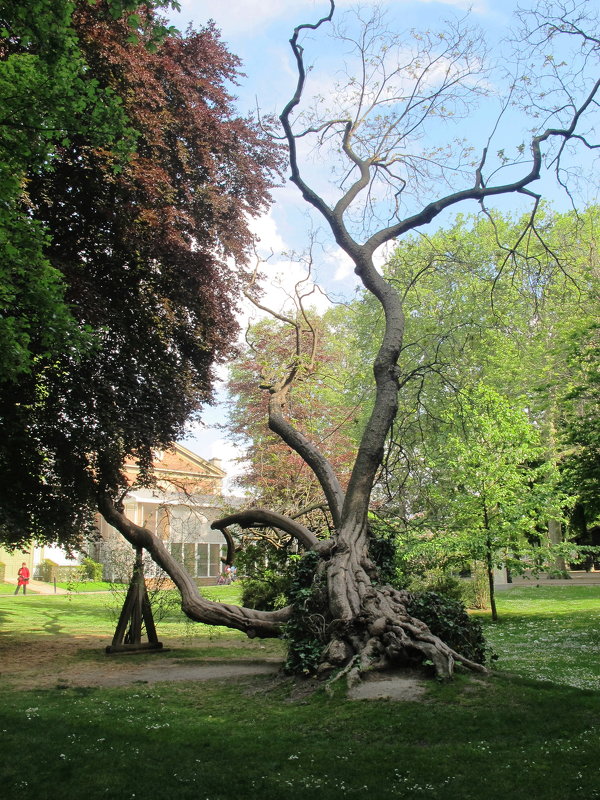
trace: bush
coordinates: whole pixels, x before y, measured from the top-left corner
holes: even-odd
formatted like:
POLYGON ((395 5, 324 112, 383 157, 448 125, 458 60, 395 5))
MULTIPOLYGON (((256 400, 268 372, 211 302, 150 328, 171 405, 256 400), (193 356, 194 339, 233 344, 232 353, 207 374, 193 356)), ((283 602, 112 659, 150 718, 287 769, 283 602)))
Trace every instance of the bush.
POLYGON ((428 625, 433 634, 437 636, 450 647, 467 658, 479 664, 484 664, 487 659, 494 657, 486 644, 481 623, 478 619, 469 617, 463 604, 457 601, 431 591, 413 594, 407 609, 410 614, 428 625))
POLYGON ((83 568, 82 573, 82 579, 89 581, 102 581, 103 575, 103 565, 86 556, 83 560, 82 564, 83 568))
POLYGON ((45 559, 40 562, 38 569, 39 579, 45 582, 52 582, 55 576, 58 565, 50 559, 45 559))
POLYGON ((426 593, 434 593, 458 602, 462 602, 463 584, 463 580, 454 575, 447 570, 442 568, 428 570, 421 575, 416 575, 409 578, 405 587, 410 591, 417 594, 426 593))
POLYGON ((274 548, 269 542, 259 541, 249 545, 235 557, 238 568, 238 573, 242 578, 242 605, 259 610, 272 610, 283 607, 288 604, 288 596, 293 578, 294 564, 299 558, 298 554, 291 553, 288 547, 274 548))
POLYGON ((284 607, 287 603, 287 596, 290 586, 290 578, 288 574, 281 574, 266 569, 261 578, 245 578, 242 582, 242 591, 241 602, 243 606, 259 610, 272 610, 284 607))
POLYGON ((484 569, 479 565, 474 565, 470 578, 461 580, 461 594, 460 599, 467 608, 476 609, 487 609, 489 604, 489 590, 488 579, 484 569))
POLYGON ((379 582, 383 584, 397 585, 399 574, 397 532, 392 528, 387 528, 372 519, 369 529, 369 556, 378 568, 379 582))
POLYGON ((316 672, 324 648, 326 619, 328 615, 326 587, 324 580, 319 574, 317 568, 319 557, 314 551, 309 551, 302 558, 295 561, 293 575, 289 595, 289 601, 293 606, 292 616, 286 625, 283 638, 288 642, 288 651, 284 669, 287 673, 296 674, 311 675, 316 672))

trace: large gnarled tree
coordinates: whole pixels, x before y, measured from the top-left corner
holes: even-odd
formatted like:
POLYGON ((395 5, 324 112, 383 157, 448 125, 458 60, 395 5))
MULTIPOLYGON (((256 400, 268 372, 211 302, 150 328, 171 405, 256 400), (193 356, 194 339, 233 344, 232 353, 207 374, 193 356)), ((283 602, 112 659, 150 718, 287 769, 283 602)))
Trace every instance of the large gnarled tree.
MULTIPOLYGON (((599 43, 586 33, 580 7, 540 5, 525 36, 528 46, 542 55, 544 98, 526 100, 543 124, 509 166, 503 153, 493 157, 490 141, 473 162, 469 149, 440 140, 440 124, 449 117, 469 116, 471 102, 487 89, 477 34, 455 24, 442 35, 415 35, 402 42, 385 29, 379 10, 363 20, 359 34, 338 26, 336 36, 358 53, 358 70, 335 90, 332 112, 320 113, 323 104, 302 111, 308 76, 301 40, 305 34, 320 35, 334 22, 334 1, 328 14, 313 24, 298 25, 290 41, 298 73, 296 90, 279 118, 289 150, 291 177, 305 201, 322 216, 340 248, 352 259, 356 275, 382 306, 386 326, 373 367, 376 395, 345 492, 332 467, 313 442, 291 424, 286 416, 286 402, 302 367, 293 363, 287 375, 269 386, 269 427, 310 465, 322 489, 336 530, 328 540, 321 540, 299 521, 262 509, 251 509, 218 521, 213 525, 227 533, 230 526, 271 526, 293 536, 318 554, 316 571, 326 586, 326 600, 322 609, 322 668, 341 667, 354 676, 374 666, 432 661, 439 676, 451 676, 455 660, 475 669, 483 669, 449 648, 407 612, 408 594, 378 583, 377 571, 369 556, 368 510, 371 492, 397 408, 398 391, 404 379, 400 359, 404 328, 403 305, 397 290, 377 269, 373 257, 381 246, 436 219, 442 213, 470 200, 484 204, 490 198, 516 194, 530 197, 535 210, 539 197, 529 188, 541 177, 548 151, 560 182, 565 183, 564 160, 571 145, 594 146, 580 129, 586 114, 595 110, 600 81, 576 70, 576 61, 570 62, 567 77, 545 51, 562 38, 581 47, 583 67, 591 65, 599 43), (331 201, 301 164, 299 142, 311 139, 320 150, 340 158, 336 200, 331 201), (429 133, 439 141, 427 150, 421 140, 429 133)), ((267 612, 212 603, 201 597, 194 583, 155 536, 125 519, 110 492, 99 492, 100 511, 132 544, 145 547, 176 583, 181 593, 185 613, 193 620, 241 629, 251 636, 278 636, 293 609, 267 612)))

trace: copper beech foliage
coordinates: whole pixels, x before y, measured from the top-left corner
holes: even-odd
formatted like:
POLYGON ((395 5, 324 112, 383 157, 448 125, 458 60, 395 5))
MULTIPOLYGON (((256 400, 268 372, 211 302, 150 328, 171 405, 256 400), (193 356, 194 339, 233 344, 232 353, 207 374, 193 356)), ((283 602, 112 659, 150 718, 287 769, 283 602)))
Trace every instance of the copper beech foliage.
POLYGON ((2 499, 4 538, 14 543, 32 538, 74 542, 92 518, 99 487, 117 498, 122 483, 119 470, 126 454, 136 453, 143 468, 150 466, 151 452, 179 436, 185 423, 211 395, 212 366, 229 355, 236 331, 235 302, 250 246, 249 218, 265 210, 279 166, 279 150, 257 124, 236 114, 228 88, 235 84, 240 61, 227 50, 214 26, 169 35, 157 46, 146 47, 154 11, 139 7, 140 27, 133 38, 127 18, 114 19, 109 5, 79 2, 71 19, 86 66, 82 80, 94 80, 114 94, 124 110, 136 145, 127 159, 78 132, 57 141, 52 165, 27 176, 28 213, 49 232, 45 255, 63 276, 66 299, 81 330, 87 335, 85 347, 69 348, 37 360, 37 366, 18 386, 16 407, 14 387, 5 387, 6 429, 10 434, 2 447, 6 478, 13 481, 10 496, 2 499))
POLYGON ((231 397, 229 429, 239 447, 246 466, 237 481, 259 506, 265 506, 293 516, 312 506, 319 506, 310 517, 302 516, 304 522, 310 519, 312 528, 326 530, 331 521, 319 482, 303 458, 267 428, 269 393, 257 391, 257 382, 271 385, 284 376, 295 360, 300 364, 301 375, 298 387, 286 397, 286 416, 295 426, 316 442, 345 487, 356 452, 356 410, 348 398, 343 379, 342 355, 333 344, 333 332, 326 318, 306 314, 290 320, 298 325, 298 338, 293 325, 274 320, 260 322, 251 327, 246 337, 249 343, 241 352, 232 365, 228 386, 231 397))

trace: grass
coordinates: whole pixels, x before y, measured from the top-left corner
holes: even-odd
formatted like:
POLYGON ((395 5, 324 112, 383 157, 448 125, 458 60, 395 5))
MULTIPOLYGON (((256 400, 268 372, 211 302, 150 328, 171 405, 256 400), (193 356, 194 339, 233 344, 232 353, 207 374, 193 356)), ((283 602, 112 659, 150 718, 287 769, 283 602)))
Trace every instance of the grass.
MULTIPOLYGON (((572 685, 574 680, 597 681, 599 587, 547 587, 510 590, 498 598, 500 622, 485 626, 499 655, 498 674, 485 679, 460 676, 449 686, 430 682, 424 702, 348 701, 340 684, 330 697, 323 691, 293 696, 293 682, 275 683, 267 678, 205 683, 135 684, 117 689, 59 689, 20 691, 0 690, 0 784, 7 796, 26 792, 40 800, 53 800, 58 794, 88 800, 111 796, 152 800, 168 796, 198 800, 299 800, 311 796, 326 800, 343 797, 455 800, 506 800, 563 800, 600 798, 596 759, 600 742, 600 691, 572 685), (572 653, 578 654, 584 674, 573 673, 572 653), (540 671, 549 657, 553 665, 549 675, 540 671)), ((54 617, 64 635, 78 635, 78 631, 112 631, 99 596, 87 596, 31 598, 31 603, 0 602, 2 637, 24 636, 23 626, 30 620, 30 638, 53 635, 40 621, 54 617)), ((198 652, 204 652, 213 635, 225 650, 239 640, 230 632, 214 631, 197 635, 198 652)), ((159 632, 182 623, 170 618, 159 624, 159 632)), ((237 587, 214 587, 221 600, 237 587)))
MULTIPOLYGON (((124 589, 122 593, 81 594, 21 596, 0 601, 0 647, 3 638, 9 637, 12 642, 60 636, 72 638, 86 636, 103 637, 96 658, 104 664, 103 646, 111 643, 125 593, 124 589)), ((254 658, 269 655, 283 655, 283 644, 277 640, 257 641, 249 640, 243 633, 220 627, 197 624, 187 619, 180 610, 180 597, 176 591, 161 593, 161 608, 155 610, 158 636, 165 646, 173 649, 166 657, 187 658, 209 657, 216 658, 254 658)), ((239 603, 240 587, 235 585, 203 587, 203 595, 218 602, 239 603)), ((85 655, 93 658, 93 652, 85 655)))
MULTIPOLYGON (((17 587, 16 583, 0 583, 0 594, 14 594, 17 587)), ((21 588, 20 595, 23 590, 21 588)))
POLYGON ((496 668, 523 676, 582 688, 600 689, 600 586, 541 586, 528 588, 515 588, 497 595, 499 618, 497 623, 485 622, 485 637, 499 656, 496 668))
POLYGON ((111 584, 104 581, 85 581, 81 581, 59 582, 55 583, 57 587, 73 592, 79 593, 84 592, 98 592, 100 591, 105 592, 111 590, 111 584))
MULTIPOLYGON (((14 594, 16 588, 16 584, 12 584, 0 582, 0 595, 14 594)), ((36 594, 36 592, 28 588, 27 593, 36 594)), ((18 593, 21 594, 22 590, 18 593)))

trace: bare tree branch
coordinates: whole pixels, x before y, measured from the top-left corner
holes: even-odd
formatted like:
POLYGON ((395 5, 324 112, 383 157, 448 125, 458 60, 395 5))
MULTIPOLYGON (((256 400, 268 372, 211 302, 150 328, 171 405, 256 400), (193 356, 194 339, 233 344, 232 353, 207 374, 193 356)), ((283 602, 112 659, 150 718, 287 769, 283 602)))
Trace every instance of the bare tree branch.
POLYGON ((212 523, 211 528, 223 531, 223 529, 232 525, 237 525, 244 529, 256 527, 271 527, 284 532, 295 538, 307 549, 322 553, 327 551, 331 546, 331 542, 321 540, 309 529, 290 517, 265 509, 252 508, 247 510, 235 513, 212 523))
POLYGON ((250 637, 272 638, 280 635, 282 626, 290 616, 291 609, 287 608, 272 612, 263 612, 208 600, 201 596, 193 579, 188 573, 169 553, 160 539, 148 529, 134 524, 117 508, 108 494, 101 492, 98 496, 98 507, 106 521, 113 526, 134 546, 146 549, 154 561, 169 575, 176 585, 182 597, 182 610, 190 619, 212 625, 224 625, 244 632, 250 637))

